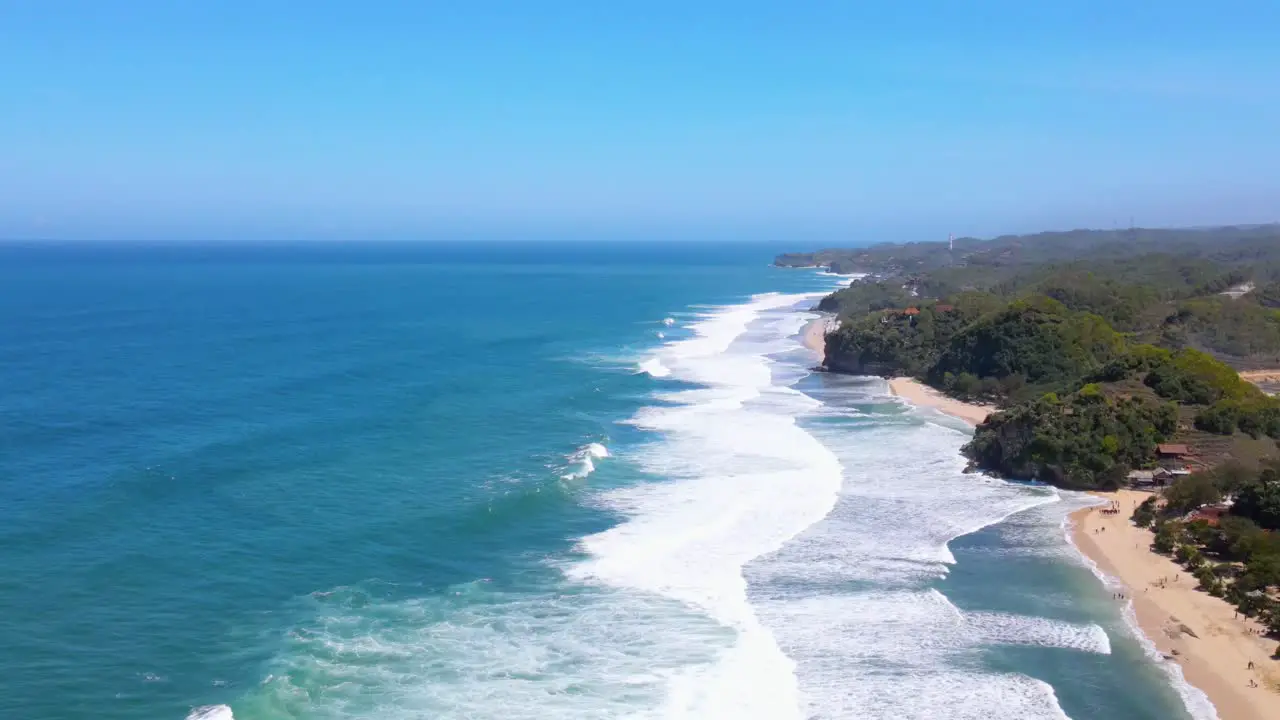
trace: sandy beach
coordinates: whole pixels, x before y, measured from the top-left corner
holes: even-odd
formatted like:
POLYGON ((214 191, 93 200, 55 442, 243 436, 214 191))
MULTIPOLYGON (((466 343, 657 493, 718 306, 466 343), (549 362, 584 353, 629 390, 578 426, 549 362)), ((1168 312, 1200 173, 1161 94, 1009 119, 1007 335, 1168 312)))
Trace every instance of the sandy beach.
POLYGON ((830 316, 824 315, 808 322, 802 330, 803 345, 815 352, 821 358, 825 353, 825 335, 832 320, 830 316))
MULTIPOLYGON (((912 378, 900 377, 889 380, 890 392, 915 405, 932 408, 944 413, 961 419, 975 426, 981 423, 995 408, 990 406, 967 403, 950 398, 912 378)), ((834 320, 829 315, 814 319, 805 325, 801 333, 804 345, 821 357, 825 354, 825 335, 834 320)))
POLYGON ((1243 371, 1239 372, 1240 377, 1246 381, 1258 383, 1280 383, 1280 369, 1269 369, 1267 370, 1261 370, 1243 371))
POLYGON ((1102 571, 1125 585, 1141 630, 1166 657, 1178 662, 1187 681, 1207 694, 1223 720, 1280 719, 1280 662, 1271 658, 1277 643, 1248 631, 1263 629, 1259 623, 1237 617, 1233 607, 1225 601, 1195 589, 1198 582, 1184 569, 1170 559, 1149 550, 1154 534, 1134 526, 1129 519, 1133 510, 1149 493, 1124 489, 1115 493, 1096 493, 1099 497, 1119 503, 1120 513, 1107 515, 1098 507, 1081 510, 1072 515, 1074 542, 1102 571), (1259 686, 1249 687, 1252 679, 1259 686))
POLYGON ((947 397, 938 391, 912 378, 900 377, 889 380, 890 391, 895 395, 901 397, 915 405, 932 408, 949 415, 962 419, 975 426, 984 421, 995 408, 991 406, 967 403, 947 397))

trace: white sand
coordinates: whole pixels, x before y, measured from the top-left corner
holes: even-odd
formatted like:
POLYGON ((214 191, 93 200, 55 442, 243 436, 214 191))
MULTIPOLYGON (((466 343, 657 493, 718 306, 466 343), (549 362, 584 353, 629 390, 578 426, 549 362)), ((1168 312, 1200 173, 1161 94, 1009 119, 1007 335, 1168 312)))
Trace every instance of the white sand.
POLYGON ((802 337, 804 345, 818 354, 819 357, 823 357, 825 353, 825 336, 831 321, 830 317, 824 316, 815 319, 806 324, 802 331, 802 337))
POLYGON ((912 378, 899 377, 889 380, 889 386, 892 393, 916 405, 936 409, 944 413, 964 420, 975 426, 984 421, 996 409, 992 406, 967 403, 947 397, 938 391, 912 378))
POLYGON ((1133 525, 1129 519, 1135 507, 1150 494, 1126 489, 1115 493, 1097 493, 1100 497, 1119 503, 1119 514, 1104 514, 1096 507, 1073 513, 1073 541, 1105 573, 1127 585, 1139 626, 1160 652, 1177 660, 1187 681, 1204 692, 1215 705, 1222 720, 1249 720, 1280 719, 1280 661, 1270 658, 1278 643, 1248 631, 1263 629, 1259 623, 1238 617, 1229 602, 1196 589, 1198 583, 1191 574, 1170 559, 1149 550, 1154 534, 1133 525), (1180 625, 1190 628, 1198 637, 1179 632, 1180 625), (1254 663, 1254 670, 1248 670, 1249 661, 1254 663), (1248 686, 1252 679, 1259 687, 1248 686), (1159 580, 1167 578, 1162 588, 1159 580))

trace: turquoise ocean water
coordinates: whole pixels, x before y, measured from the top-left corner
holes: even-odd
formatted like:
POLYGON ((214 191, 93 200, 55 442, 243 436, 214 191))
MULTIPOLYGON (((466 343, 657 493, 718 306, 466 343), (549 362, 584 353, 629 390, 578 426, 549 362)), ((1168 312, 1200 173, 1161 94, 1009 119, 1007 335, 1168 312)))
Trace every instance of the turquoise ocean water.
POLYGON ((1081 499, 962 473, 963 424, 895 402, 881 380, 815 374, 797 336, 815 300, 842 280, 813 271, 769 268, 774 246, 629 244, 7 247, 0 252, 0 718, 60 720, 358 718, 1210 718, 1213 712, 1132 636, 1123 609, 1068 544, 1062 519, 1081 499))

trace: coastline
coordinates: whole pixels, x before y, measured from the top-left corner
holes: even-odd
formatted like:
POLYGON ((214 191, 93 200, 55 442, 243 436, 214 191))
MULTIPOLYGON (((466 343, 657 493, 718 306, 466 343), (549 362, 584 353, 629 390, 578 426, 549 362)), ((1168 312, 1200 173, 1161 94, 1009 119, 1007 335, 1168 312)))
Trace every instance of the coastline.
POLYGON ((832 317, 826 313, 806 323, 801 332, 802 344, 818 355, 819 359, 823 359, 825 352, 825 335, 829 331, 832 321, 832 317))
POLYGON ((932 408, 946 414, 963 420, 975 427, 983 422, 996 409, 992 406, 968 403, 948 397, 936 390, 912 378, 904 377, 896 377, 889 380, 889 387, 891 394, 902 398, 915 405, 932 408))
POLYGON ((1255 720, 1280 719, 1280 663, 1270 657, 1276 643, 1248 631, 1263 628, 1258 622, 1237 617, 1234 608, 1226 601, 1196 589, 1198 583, 1191 574, 1172 560, 1149 550, 1154 534, 1129 522, 1133 509, 1150 493, 1133 490, 1123 490, 1093 495, 1119 504, 1119 514, 1104 514, 1100 505, 1071 513, 1071 538, 1077 549, 1103 572, 1123 585, 1140 630, 1165 658, 1177 662, 1186 681, 1206 695, 1224 720, 1255 720), (1249 687, 1250 680, 1256 681, 1259 687, 1249 687), (1168 578, 1162 588, 1160 578, 1168 578), (1256 669, 1247 669, 1251 661, 1256 669))
MULTIPOLYGON (((889 380, 889 389, 891 394, 900 397, 917 406, 928 407, 962 420, 975 427, 983 422, 989 414, 995 411, 994 406, 974 404, 947 397, 938 391, 912 378, 904 377, 897 377, 889 380)), ((825 335, 831 328, 833 318, 829 315, 825 314, 810 321, 802 328, 801 337, 803 345, 817 355, 820 360, 824 358, 825 350, 825 335)))

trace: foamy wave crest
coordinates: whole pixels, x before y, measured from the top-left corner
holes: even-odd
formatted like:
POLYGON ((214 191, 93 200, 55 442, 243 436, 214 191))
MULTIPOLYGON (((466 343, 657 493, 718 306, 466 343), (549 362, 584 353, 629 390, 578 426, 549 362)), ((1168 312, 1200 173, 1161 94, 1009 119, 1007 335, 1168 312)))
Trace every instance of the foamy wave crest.
POLYGON ((672 317, 667 317, 662 321, 664 326, 670 327, 675 324, 675 319, 672 317))
POLYGON ((596 470, 595 461, 600 459, 609 457, 609 451, 603 444, 593 442, 582 447, 568 456, 572 470, 562 476, 563 479, 572 480, 584 478, 596 470))
POLYGON ((310 597, 312 619, 287 635, 285 653, 276 659, 267 678, 244 703, 254 717, 349 718, 353 720, 419 720, 423 718, 465 718, 479 720, 542 720, 546 718, 660 720, 670 685, 684 677, 684 669, 712 663, 730 632, 710 619, 672 602, 643 593, 579 587, 563 592, 529 594, 493 588, 491 583, 477 581, 455 585, 439 596, 397 601, 380 600, 381 592, 347 587, 310 597))
POLYGON ((658 378, 670 376, 671 372, 658 358, 651 358, 644 361, 639 364, 639 372, 648 374, 653 377, 658 378))
POLYGON ((792 337, 811 316, 793 311, 795 306, 816 296, 765 294, 743 305, 713 309, 688 327, 693 337, 667 343, 656 356, 673 378, 702 387, 656 396, 668 405, 643 408, 629 422, 658 436, 633 455, 643 469, 672 480, 612 491, 599 497, 602 503, 629 518, 616 528, 582 539, 581 546, 591 558, 569 569, 570 576, 626 591, 642 591, 674 600, 697 610, 732 632, 732 641, 721 646, 714 661, 686 667, 670 679, 660 716, 710 718, 799 718, 800 705, 792 661, 782 653, 770 632, 760 624, 747 597, 743 565, 776 549, 831 510, 842 472, 835 457, 796 423, 797 416, 819 406, 813 399, 776 384, 770 355, 800 347, 792 337))
POLYGON ((225 705, 213 705, 209 706, 196 707, 186 716, 186 720, 234 720, 233 714, 231 708, 225 705))
MULTIPOLYGON (((1042 681, 1017 674, 986 671, 974 659, 989 645, 1028 645, 1106 654, 1111 650, 1105 631, 1097 626, 1005 613, 964 613, 931 586, 956 563, 948 542, 1009 517, 1060 500, 1057 492, 963 474, 964 461, 957 451, 967 435, 888 408, 882 381, 832 378, 827 383, 832 390, 819 414, 833 416, 837 424, 815 422, 813 432, 843 464, 846 479, 830 514, 776 552, 747 567, 751 598, 762 623, 772 630, 780 646, 795 663, 805 717, 932 718, 944 707, 948 718, 1065 718, 1051 687, 1042 681), (850 425, 850 413, 897 417, 897 422, 850 425)), ((1040 531, 1052 535, 1055 525, 1047 522, 1040 531)))

